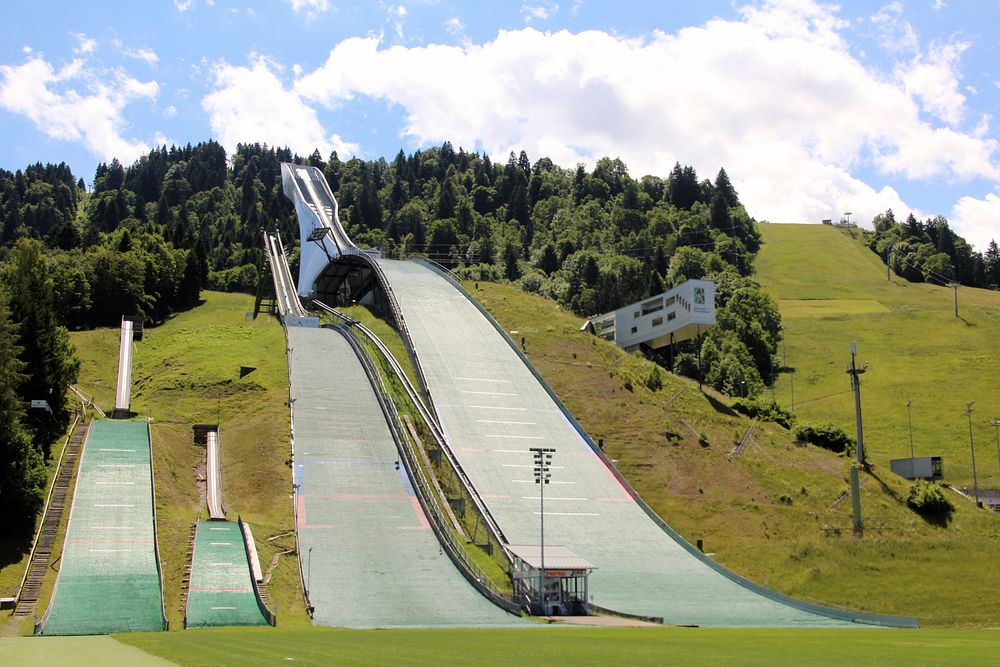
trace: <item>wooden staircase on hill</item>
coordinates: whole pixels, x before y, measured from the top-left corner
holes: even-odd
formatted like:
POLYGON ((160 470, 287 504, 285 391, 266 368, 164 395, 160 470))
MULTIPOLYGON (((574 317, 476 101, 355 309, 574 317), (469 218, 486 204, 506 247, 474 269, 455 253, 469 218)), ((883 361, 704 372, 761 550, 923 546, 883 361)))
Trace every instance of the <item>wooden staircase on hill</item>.
POLYGON ((82 419, 78 419, 72 433, 53 488, 51 498, 43 519, 30 559, 26 575, 18 595, 18 599, 13 613, 13 617, 24 617, 33 614, 48 566, 56 536, 66 503, 67 494, 87 431, 88 424, 82 419))

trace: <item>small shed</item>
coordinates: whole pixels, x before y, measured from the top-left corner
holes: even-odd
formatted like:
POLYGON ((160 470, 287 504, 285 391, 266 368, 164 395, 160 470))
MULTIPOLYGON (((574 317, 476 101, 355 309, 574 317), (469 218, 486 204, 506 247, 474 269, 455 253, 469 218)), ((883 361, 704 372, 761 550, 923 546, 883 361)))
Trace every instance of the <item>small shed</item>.
POLYGON ((916 479, 939 480, 943 478, 943 468, 942 457, 938 456, 930 457, 916 457, 890 460, 890 465, 892 472, 906 479, 916 479))
POLYGON ((565 546, 542 546, 536 545, 512 545, 508 547, 513 563, 514 593, 523 600, 530 613, 538 615, 588 615, 588 576, 597 567, 565 546))

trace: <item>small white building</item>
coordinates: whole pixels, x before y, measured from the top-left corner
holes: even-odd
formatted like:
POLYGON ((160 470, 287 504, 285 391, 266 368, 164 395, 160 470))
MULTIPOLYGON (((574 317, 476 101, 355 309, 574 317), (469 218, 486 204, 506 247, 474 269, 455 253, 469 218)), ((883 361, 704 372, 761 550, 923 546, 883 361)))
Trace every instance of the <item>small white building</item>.
POLYGON ((584 324, 583 329, 590 331, 630 351, 642 344, 652 348, 658 348, 697 337, 716 324, 714 282, 703 280, 689 280, 664 293, 590 319, 584 324))

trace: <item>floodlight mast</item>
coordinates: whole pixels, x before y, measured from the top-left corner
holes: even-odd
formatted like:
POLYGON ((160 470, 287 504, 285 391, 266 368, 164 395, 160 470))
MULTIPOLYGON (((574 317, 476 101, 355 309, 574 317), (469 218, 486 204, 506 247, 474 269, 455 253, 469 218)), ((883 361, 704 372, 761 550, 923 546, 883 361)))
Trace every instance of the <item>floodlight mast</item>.
POLYGON ((857 346, 853 341, 850 346, 851 356, 851 364, 847 372, 851 376, 852 386, 855 402, 856 415, 857 461, 863 467, 867 467, 863 438, 863 425, 862 420, 859 376, 867 371, 867 363, 861 368, 857 367, 856 362, 857 346))
POLYGON ((540 558, 539 591, 541 607, 544 613, 545 596, 544 589, 545 572, 544 555, 544 486, 549 483, 552 454, 555 450, 554 448, 530 448, 534 458, 534 482, 539 485, 540 499, 540 558))
POLYGON ((974 489, 976 505, 978 508, 980 505, 980 501, 978 489, 978 485, 976 468, 972 420, 972 414, 974 407, 974 402, 968 403, 966 408, 969 424, 970 444, 974 489))
POLYGON ((995 428, 996 440, 997 444, 998 464, 1000 464, 1000 419, 995 419, 990 422, 995 428))

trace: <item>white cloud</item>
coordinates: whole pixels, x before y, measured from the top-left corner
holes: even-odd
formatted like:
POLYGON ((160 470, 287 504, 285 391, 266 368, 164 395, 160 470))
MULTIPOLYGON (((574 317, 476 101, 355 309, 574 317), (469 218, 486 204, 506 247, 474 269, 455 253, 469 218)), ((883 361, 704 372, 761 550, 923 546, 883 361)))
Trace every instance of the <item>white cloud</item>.
POLYGON ((177 10, 183 13, 187 11, 193 5, 193 0, 174 0, 174 5, 177 10))
MULTIPOLYGON (((377 38, 351 38, 338 43, 323 66, 296 79, 294 89, 303 99, 334 109, 360 94, 403 108, 406 120, 401 134, 417 147, 447 140, 466 147, 480 146, 496 157, 524 148, 532 158, 547 156, 559 164, 592 163, 601 156, 620 156, 636 176, 649 173, 665 176, 677 160, 694 165, 702 177, 712 177, 721 165, 726 168, 752 214, 778 221, 817 221, 852 209, 860 221, 887 209, 910 211, 896 191, 876 182, 875 188, 854 176, 863 167, 889 178, 954 180, 980 178, 1000 183, 996 140, 937 125, 920 116, 922 106, 950 120, 960 119, 963 106, 947 79, 911 77, 910 86, 867 67, 852 54, 839 32, 848 26, 832 8, 804 0, 790 0, 746 7, 737 21, 715 20, 671 34, 656 33, 645 39, 627 39, 597 31, 544 33, 533 29, 501 32, 493 41, 477 45, 384 48, 377 38)), ((931 54, 939 64, 954 66, 955 48, 931 54)))
POLYGON ((946 44, 931 44, 926 57, 919 55, 905 68, 900 69, 899 75, 909 93, 921 100, 924 110, 952 126, 962 122, 965 112, 966 97, 960 92, 960 74, 958 66, 962 53, 970 47, 969 42, 952 41, 946 44))
POLYGON ((288 146, 296 152, 306 155, 318 148, 324 155, 333 150, 344 156, 357 154, 360 150, 357 144, 344 141, 339 135, 325 133, 314 110, 306 104, 296 92, 286 88, 278 76, 277 69, 263 56, 252 57, 250 67, 237 66, 221 63, 214 67, 215 90, 203 99, 202 106, 209 115, 213 135, 232 153, 240 142, 265 142, 271 145, 288 146))
POLYGON ((173 105, 168 105, 163 111, 163 116, 168 119, 173 118, 177 116, 178 112, 177 108, 173 105))
POLYGON ((405 6, 401 5, 388 5, 385 9, 386 19, 392 28, 393 33, 399 41, 405 40, 405 23, 408 12, 405 6))
POLYGON ((126 49, 122 52, 128 57, 141 60, 152 66, 158 63, 159 57, 153 49, 147 48, 140 48, 136 49, 126 49))
POLYGON ((88 54, 94 52, 97 44, 95 39, 87 37, 84 33, 74 33, 79 43, 78 46, 74 49, 74 53, 79 54, 88 54))
POLYGON ((26 55, 30 55, 33 51, 32 47, 26 45, 22 47, 22 53, 26 55))
POLYGON ((50 63, 37 56, 19 66, 0 65, 0 108, 27 118, 41 131, 55 139, 80 142, 93 154, 106 161, 116 157, 123 162, 131 162, 147 151, 148 147, 143 141, 122 136, 127 126, 123 110, 132 101, 143 98, 155 99, 160 89, 156 81, 143 82, 129 76, 120 70, 100 71, 89 68, 81 59, 75 59, 56 71, 50 63))
POLYGON ((932 4, 932 9, 936 11, 940 11, 948 6, 946 0, 934 0, 932 4))
POLYGON ((903 18, 904 9, 901 1, 897 0, 884 6, 870 19, 872 23, 879 31, 880 43, 885 50, 891 53, 903 52, 908 53, 915 52, 919 46, 919 38, 911 23, 903 18))
POLYGON ((995 193, 989 193, 982 200, 969 196, 962 197, 955 205, 948 220, 958 234, 974 245, 977 250, 985 251, 990 241, 995 240, 1000 241, 1000 197, 995 193))
POLYGON ((468 38, 465 32, 466 26, 461 19, 457 17, 453 17, 445 22, 445 29, 447 33, 460 40, 463 42, 468 42, 468 38))
POLYGON ((531 5, 523 4, 521 7, 521 13, 525 23, 530 23, 533 21, 545 21, 557 12, 559 7, 556 3, 549 2, 536 5, 531 5))
POLYGON ((289 0, 293 10, 297 13, 304 12, 310 21, 329 9, 329 0, 289 0))

